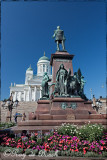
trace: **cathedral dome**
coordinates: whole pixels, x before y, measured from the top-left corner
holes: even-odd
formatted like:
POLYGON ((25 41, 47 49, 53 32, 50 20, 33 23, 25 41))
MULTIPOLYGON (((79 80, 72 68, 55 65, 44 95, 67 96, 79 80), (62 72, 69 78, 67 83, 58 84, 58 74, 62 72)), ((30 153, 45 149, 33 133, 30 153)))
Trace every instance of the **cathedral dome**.
POLYGON ((39 61, 44 60, 50 61, 49 60, 49 58, 44 55, 45 56, 42 56, 39 60, 39 61))
POLYGON ((27 70, 28 71, 33 71, 32 67, 31 69, 31 64, 27 70))
POLYGON ((45 72, 47 72, 49 76, 50 74, 51 76, 51 71, 50 62, 49 58, 45 56, 45 52, 44 51, 44 56, 43 56, 38 60, 37 67, 37 75, 39 76, 43 76, 45 72))

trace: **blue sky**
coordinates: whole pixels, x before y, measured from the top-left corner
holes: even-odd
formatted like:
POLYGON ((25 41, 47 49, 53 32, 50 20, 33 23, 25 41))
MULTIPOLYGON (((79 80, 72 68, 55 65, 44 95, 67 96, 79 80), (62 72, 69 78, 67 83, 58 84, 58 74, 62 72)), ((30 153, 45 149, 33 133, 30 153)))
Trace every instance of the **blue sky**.
POLYGON ((54 31, 59 24, 64 31, 66 39, 65 43, 65 47, 68 52, 75 55, 73 61, 73 67, 74 73, 80 68, 86 82, 84 90, 86 96, 91 99, 90 88, 92 88, 92 95, 93 93, 97 99, 100 96, 106 97, 106 85, 105 87, 106 79, 106 7, 104 2, 38 2, 16 2, 12 1, 10 2, 2 2, 1 9, 1 50, 2 54, 1 59, 1 99, 8 98, 10 93, 9 92, 9 87, 11 83, 24 84, 25 80, 25 73, 27 68, 31 65, 35 75, 37 68, 37 62, 40 57, 43 56, 44 51, 46 52, 46 56, 51 57, 51 53, 55 53, 56 49, 56 45, 52 37, 54 31), (104 88, 100 87, 104 84, 104 88))

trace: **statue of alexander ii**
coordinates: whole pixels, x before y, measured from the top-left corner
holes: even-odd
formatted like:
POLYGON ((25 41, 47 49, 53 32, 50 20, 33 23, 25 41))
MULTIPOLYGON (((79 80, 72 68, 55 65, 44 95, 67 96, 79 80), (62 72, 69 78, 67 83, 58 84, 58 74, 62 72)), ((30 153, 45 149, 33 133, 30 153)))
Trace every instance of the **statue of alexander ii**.
POLYGON ((51 37, 55 38, 55 42, 57 43, 57 51, 61 50, 59 48, 59 44, 61 43, 62 44, 62 48, 64 52, 65 50, 65 43, 64 45, 66 38, 65 40, 64 31, 60 29, 60 26, 57 26, 57 29, 54 31, 54 35, 51 37))

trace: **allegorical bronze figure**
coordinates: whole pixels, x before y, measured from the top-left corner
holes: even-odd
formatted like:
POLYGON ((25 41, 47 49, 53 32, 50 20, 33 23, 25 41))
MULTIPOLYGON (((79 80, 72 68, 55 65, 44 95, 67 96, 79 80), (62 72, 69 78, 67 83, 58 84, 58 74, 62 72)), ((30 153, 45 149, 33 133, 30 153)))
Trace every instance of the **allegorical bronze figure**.
POLYGON ((68 71, 65 69, 63 64, 62 63, 59 67, 59 69, 56 74, 56 78, 55 89, 53 93, 54 97, 57 92, 57 96, 66 96, 64 97, 68 96, 66 97, 78 96, 86 100, 87 100, 87 98, 84 93, 84 85, 85 83, 84 78, 81 73, 81 71, 79 68, 77 72, 76 71, 72 77, 71 74, 71 70, 69 69, 68 71))
POLYGON ((66 69, 65 69, 63 64, 61 64, 58 71, 57 70, 56 78, 56 82, 59 89, 60 96, 63 95, 61 96, 67 95, 67 77, 68 73, 66 69))
POLYGON ((60 26, 57 26, 57 28, 54 32, 54 35, 51 37, 55 38, 55 42, 57 43, 57 51, 60 51, 59 45, 61 42, 62 46, 63 51, 65 51, 65 43, 64 45, 66 38, 65 40, 64 31, 60 29, 60 26))
POLYGON ((49 78, 49 77, 46 71, 43 76, 42 85, 42 98, 47 98, 45 99, 49 98, 49 91, 48 82, 52 80, 50 79, 49 78))

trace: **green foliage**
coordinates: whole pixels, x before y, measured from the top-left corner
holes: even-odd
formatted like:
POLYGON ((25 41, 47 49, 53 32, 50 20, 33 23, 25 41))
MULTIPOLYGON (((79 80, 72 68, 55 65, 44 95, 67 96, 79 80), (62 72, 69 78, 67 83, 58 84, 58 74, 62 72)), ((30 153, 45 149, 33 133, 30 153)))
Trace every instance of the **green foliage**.
POLYGON ((66 156, 70 156, 71 151, 69 150, 66 151, 66 156))
POLYGON ((42 144, 42 139, 38 138, 37 141, 38 146, 39 145, 42 144))
MULTIPOLYGON (((15 149, 11 147, 4 147, 0 146, 0 152, 3 152, 7 150, 11 150, 11 151, 15 149)), ((8 153, 8 152, 7 151, 7 153, 8 153)))
POLYGON ((66 123, 62 124, 62 126, 60 126, 57 130, 58 134, 63 135, 75 136, 77 132, 77 127, 73 125, 69 124, 64 124, 66 123))
POLYGON ((27 155, 33 154, 33 150, 31 149, 26 149, 25 152, 26 156, 27 155))
POLYGON ((70 155, 72 157, 83 157, 83 153, 81 152, 72 152, 71 150, 70 155))
POLYGON ((61 156, 65 156, 65 154, 66 156, 65 151, 61 151, 61 156))
POLYGON ((36 148, 36 150, 33 150, 33 153, 36 155, 38 155, 38 151, 39 152, 36 148))
POLYGON ((27 149, 25 151, 26 156, 27 155, 38 155, 38 150, 36 149, 37 150, 27 149))
POLYGON ((88 124, 83 126, 78 130, 78 131, 76 135, 78 137, 81 139, 85 140, 89 140, 91 142, 97 140, 99 140, 103 135, 104 127, 102 125, 98 124, 88 124))
POLYGON ((14 122, 7 122, 9 123, 5 122, 6 123, 1 122, 0 125, 0 129, 4 129, 12 127, 16 125, 14 122))
POLYGON ((44 141, 48 141, 48 137, 49 139, 53 134, 53 133, 52 131, 49 135, 45 135, 44 137, 44 141))
POLYGON ((23 152, 23 148, 18 148, 17 154, 22 154, 23 152))
POLYGON ((37 141, 37 136, 33 136, 32 135, 31 140, 37 141))
POLYGON ((83 156, 86 157, 101 157, 101 155, 97 153, 93 152, 88 152, 83 156))
POLYGON ((102 155, 103 157, 107 157, 107 152, 104 152, 103 150, 102 155))
POLYGON ((58 151, 58 156, 61 156, 61 151, 58 151))

